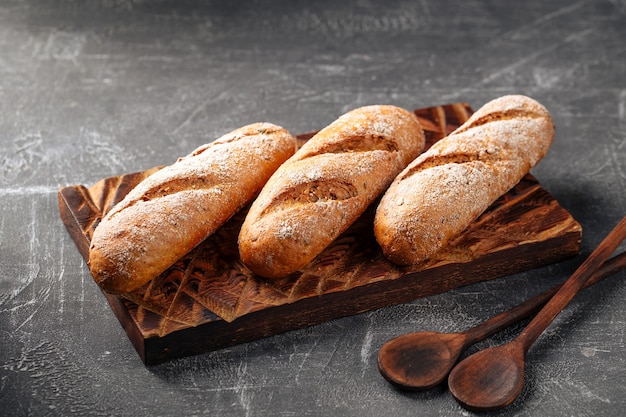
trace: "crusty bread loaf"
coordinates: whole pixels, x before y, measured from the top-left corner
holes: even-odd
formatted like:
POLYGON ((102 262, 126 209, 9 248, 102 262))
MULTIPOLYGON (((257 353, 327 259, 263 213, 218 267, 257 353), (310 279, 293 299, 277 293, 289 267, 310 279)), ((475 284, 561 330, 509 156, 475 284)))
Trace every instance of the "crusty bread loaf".
POLYGON ((514 186, 544 157, 552 143, 554 135, 553 122, 547 110, 540 104, 525 96, 514 95, 501 97, 486 104, 470 117, 467 122, 421 155, 401 172, 383 196, 377 208, 374 226, 375 235, 384 253, 392 262, 403 265, 413 264, 427 259, 465 229, 498 198, 514 186))
POLYGON ((240 209, 254 198, 274 171, 295 152, 296 140, 285 129, 268 123, 255 123, 229 133, 148 177, 138 185, 104 217, 95 230, 92 238, 89 257, 90 270, 96 282, 107 292, 120 293, 132 291, 159 275, 216 230, 240 209))
POLYGON ((424 149, 424 134, 415 115, 398 107, 386 105, 361 107, 345 114, 315 135, 275 172, 252 205, 242 227, 238 241, 241 259, 248 268, 258 275, 270 278, 283 276, 302 268, 351 225, 384 190, 401 170, 424 149))

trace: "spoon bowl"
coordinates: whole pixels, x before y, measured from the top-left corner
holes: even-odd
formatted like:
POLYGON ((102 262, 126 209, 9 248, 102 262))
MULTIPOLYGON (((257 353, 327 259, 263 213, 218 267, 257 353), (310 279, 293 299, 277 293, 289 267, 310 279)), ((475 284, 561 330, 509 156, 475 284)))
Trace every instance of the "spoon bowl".
POLYGON ((524 370, 525 366, 523 345, 515 344, 506 344, 501 346, 485 349, 471 356, 466 360, 460 362, 451 372, 449 378, 450 384, 449 388, 452 394, 462 406, 473 411, 486 411, 498 409, 510 405, 519 395, 522 391, 524 386, 524 370))
POLYGON ((456 362, 464 347, 465 337, 463 333, 415 332, 402 335, 388 341, 381 347, 378 357, 378 369, 382 376, 390 383, 406 390, 428 389, 436 386, 443 382, 456 362))

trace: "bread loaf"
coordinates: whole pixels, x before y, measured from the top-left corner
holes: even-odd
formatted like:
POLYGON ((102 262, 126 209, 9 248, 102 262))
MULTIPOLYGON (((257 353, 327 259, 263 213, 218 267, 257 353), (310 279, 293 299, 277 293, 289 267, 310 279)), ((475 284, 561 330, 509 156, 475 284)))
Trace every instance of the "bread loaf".
POLYGON ((132 291, 159 275, 216 230, 240 209, 254 198, 271 175, 283 162, 295 152, 296 140, 285 129, 268 123, 257 123, 240 128, 196 150, 189 155, 153 174, 139 184, 101 220, 94 232, 90 247, 89 266, 95 280, 106 292, 121 293, 132 291))
POLYGON ((553 122, 547 110, 539 103, 525 96, 513 95, 499 98, 486 104, 470 117, 468 121, 421 155, 401 172, 383 196, 377 208, 374 226, 375 235, 385 255, 393 262, 402 265, 413 264, 427 259, 465 229, 498 198, 514 186, 544 157, 552 143, 554 135, 553 122))
POLYGON ((386 105, 361 107, 347 113, 315 135, 275 172, 252 205, 241 229, 238 241, 241 259, 248 268, 258 275, 271 278, 283 276, 302 268, 351 225, 385 189, 402 169, 424 149, 424 134, 415 115, 398 107, 386 105))

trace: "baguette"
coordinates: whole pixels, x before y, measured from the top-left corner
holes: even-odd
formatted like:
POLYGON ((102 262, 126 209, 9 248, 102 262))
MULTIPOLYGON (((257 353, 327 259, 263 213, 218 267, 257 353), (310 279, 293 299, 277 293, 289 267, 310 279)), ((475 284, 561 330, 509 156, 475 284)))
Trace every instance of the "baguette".
POLYGON ((513 95, 499 98, 487 103, 475 113, 461 126, 447 137, 439 141, 405 168, 398 176, 383 196, 377 208, 374 224, 375 236, 386 257, 396 264, 405 265, 413 264, 426 260, 464 230, 498 198, 518 183, 545 155, 553 142, 554 128, 550 114, 541 104, 525 96, 513 95))
POLYGON ((235 130, 207 145, 200 147, 187 156, 149 176, 128 193, 126 197, 112 208, 95 229, 90 246, 89 265, 93 277, 102 289, 110 293, 125 293, 138 288, 163 272, 215 231, 240 209, 253 199, 274 171, 295 152, 296 144, 295 138, 282 128, 268 123, 256 123, 235 130))
POLYGON ((399 172, 423 150, 425 141, 422 129, 415 115, 398 107, 386 105, 361 107, 345 114, 315 135, 275 172, 252 205, 242 226, 238 241, 241 260, 255 274, 269 278, 284 276, 296 271, 307 264, 352 224, 385 189, 399 172))

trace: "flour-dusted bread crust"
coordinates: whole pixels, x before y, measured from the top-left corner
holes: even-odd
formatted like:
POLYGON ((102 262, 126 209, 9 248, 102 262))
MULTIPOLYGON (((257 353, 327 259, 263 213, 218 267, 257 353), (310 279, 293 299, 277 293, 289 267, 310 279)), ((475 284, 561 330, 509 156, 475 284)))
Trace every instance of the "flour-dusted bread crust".
POLYGON ((232 216, 255 197, 274 171, 296 151, 296 139, 283 128, 267 123, 256 123, 238 129, 180 159, 173 164, 154 173, 139 184, 105 216, 96 228, 92 237, 89 259, 90 270, 96 282, 106 291, 112 293, 122 293, 132 291, 160 274, 214 232, 232 216))
POLYGON ((421 155, 400 173, 383 196, 377 208, 374 225, 375 235, 384 253, 392 262, 403 265, 418 263, 430 257, 465 229, 498 198, 518 183, 546 154, 552 143, 554 135, 553 123, 549 113, 541 104, 525 96, 511 95, 496 99, 486 104, 470 117, 468 121, 421 155))
POLYGON ((400 171, 423 150, 425 141, 422 129, 414 114, 395 106, 377 105, 359 108, 345 114, 318 133, 299 149, 270 179, 252 205, 240 232, 239 243, 240 256, 245 265, 256 274, 271 278, 283 276, 302 268, 351 225, 386 188, 400 171))

